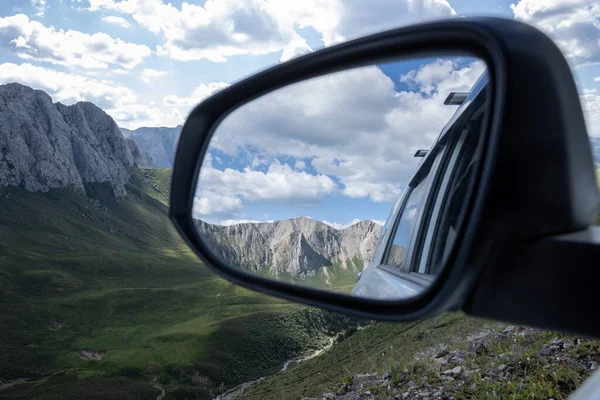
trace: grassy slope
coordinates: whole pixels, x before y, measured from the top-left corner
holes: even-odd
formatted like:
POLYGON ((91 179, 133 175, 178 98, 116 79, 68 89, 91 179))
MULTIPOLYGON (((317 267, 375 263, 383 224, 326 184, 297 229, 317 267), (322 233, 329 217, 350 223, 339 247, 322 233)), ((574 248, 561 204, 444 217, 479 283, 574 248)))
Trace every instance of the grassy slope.
MULTIPOLYGON (((0 381, 24 377, 38 379, 34 385, 22 385, 0 392, 0 397, 23 398, 155 398, 160 391, 144 382, 155 381, 167 388, 167 398, 202 398, 222 382, 228 386, 277 371, 282 360, 323 340, 324 326, 335 325, 319 313, 245 291, 212 276, 179 240, 166 217, 169 172, 164 170, 143 170, 130 186, 128 198, 116 204, 102 185, 89 188, 88 194, 100 200, 95 202, 67 191, 34 194, 15 189, 0 189, 0 381), (73 353, 75 349, 109 350, 102 362, 82 361, 73 353), (197 384, 192 386, 189 381, 195 372, 210 377, 212 385, 197 384)), ((355 332, 325 354, 269 378, 246 393, 245 398, 297 398, 310 395, 319 396, 354 374, 364 372, 381 372, 409 360, 421 349, 447 341, 449 337, 461 337, 482 326, 483 322, 455 314, 409 324, 374 323, 370 328, 355 332)))
MULTIPOLYGON (((335 323, 318 312, 244 290, 217 278, 204 267, 181 241, 166 217, 170 170, 141 170, 129 184, 127 197, 118 202, 113 199, 107 186, 98 185, 87 187, 88 197, 65 190, 54 190, 47 193, 30 193, 18 188, 0 188, 0 381, 24 378, 39 379, 60 371, 65 376, 50 378, 35 395, 60 392, 73 393, 103 384, 99 377, 125 376, 134 379, 137 392, 157 394, 157 389, 138 382, 155 382, 170 388, 189 385, 194 381, 193 391, 202 396, 222 385, 226 387, 277 371, 283 361, 325 341, 325 331, 335 323), (107 352, 102 361, 83 361, 74 351, 83 349, 107 352), (303 329, 308 324, 315 329, 303 329), (54 390, 46 390, 52 383, 54 390)), ((0 394, 17 397, 32 389, 23 384, 0 394)), ((133 394, 131 398, 147 398, 133 394)))
POLYGON ((319 268, 316 274, 300 278, 295 277, 288 273, 281 273, 275 277, 271 274, 269 266, 266 266, 262 269, 258 271, 258 273, 269 278, 306 286, 325 290, 350 293, 356 282, 356 277, 358 272, 362 271, 363 265, 362 260, 356 259, 351 259, 347 261, 348 267, 342 267, 341 261, 334 261, 332 265, 319 268))
POLYGON ((430 320, 406 324, 389 324, 377 323, 367 329, 357 332, 322 355, 269 378, 246 391, 240 399, 294 399, 306 397, 320 398, 325 393, 336 393, 342 384, 351 385, 357 374, 391 372, 391 381, 381 382, 358 391, 365 398, 389 399, 399 398, 408 392, 408 398, 421 398, 417 393, 439 390, 443 397, 462 399, 480 398, 499 399, 509 398, 528 399, 566 399, 592 373, 600 358, 600 349, 598 340, 586 340, 561 334, 526 329, 523 334, 519 328, 511 334, 502 334, 505 324, 491 323, 457 314, 447 314, 430 320), (463 362, 445 364, 441 370, 435 369, 435 355, 440 345, 446 345, 451 352, 466 354, 463 362), (465 373, 451 381, 441 371, 453 369, 458 364, 465 373), (480 332, 492 338, 479 340, 480 347, 466 337, 470 332, 480 332))
POLYGON ((417 352, 436 344, 445 342, 451 337, 462 336, 484 325, 485 321, 466 317, 461 314, 447 314, 429 320, 400 324, 374 323, 369 328, 357 331, 322 355, 307 361, 269 378, 248 390, 242 398, 249 399, 295 399, 305 397, 320 397, 323 393, 334 391, 336 386, 345 379, 353 375, 360 373, 389 371, 392 365, 409 361, 417 352))
MULTIPOLYGON (((390 371, 409 361, 419 352, 428 347, 446 343, 451 339, 464 339, 467 334, 482 327, 486 322, 459 314, 447 315, 432 319, 415 323, 397 324, 374 323, 370 328, 357 332, 340 344, 333 347, 331 351, 269 378, 248 390, 243 397, 247 399, 292 399, 310 396, 319 397, 326 392, 334 392, 338 384, 347 380, 353 375, 361 373, 390 371)), ((528 351, 535 353, 542 342, 541 339, 528 344, 528 351)), ((595 173, 600 186, 600 168, 595 173)), ((600 224, 600 213, 597 222, 600 224)), ((544 382, 543 376, 540 381, 544 382)))

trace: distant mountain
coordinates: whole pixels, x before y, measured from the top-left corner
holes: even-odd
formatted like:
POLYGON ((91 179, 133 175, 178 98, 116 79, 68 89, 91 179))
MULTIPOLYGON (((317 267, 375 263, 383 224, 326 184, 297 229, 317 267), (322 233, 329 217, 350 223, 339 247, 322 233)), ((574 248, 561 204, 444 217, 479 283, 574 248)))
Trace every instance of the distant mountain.
POLYGON ((0 187, 13 186, 22 187, 30 191, 46 191, 50 189, 68 187, 84 193, 86 183, 109 183, 116 197, 125 196, 125 186, 133 172, 133 167, 138 163, 149 164, 149 158, 143 155, 134 143, 127 141, 112 118, 92 103, 82 102, 69 106, 53 102, 50 96, 44 92, 16 83, 0 85, 0 187))
POLYGON ((286 275, 296 278, 301 278, 317 274, 322 267, 338 266, 343 269, 358 272, 371 261, 383 227, 372 221, 362 221, 343 229, 339 230, 317 220, 302 217, 267 223, 248 223, 226 226, 209 224, 200 220, 195 221, 200 233, 209 246, 226 262, 254 272, 258 272, 272 276, 286 275))
POLYGON ((139 148, 136 142, 132 138, 127 138, 127 143, 134 158, 135 163, 139 166, 146 168, 158 168, 156 163, 152 156, 147 152, 142 152, 139 148))
POLYGON ((173 165, 177 143, 182 127, 180 124, 179 126, 171 128, 167 127, 142 127, 135 130, 129 130, 124 128, 120 128, 125 137, 133 139, 137 144, 142 152, 146 152, 152 156, 158 168, 171 168, 173 165))

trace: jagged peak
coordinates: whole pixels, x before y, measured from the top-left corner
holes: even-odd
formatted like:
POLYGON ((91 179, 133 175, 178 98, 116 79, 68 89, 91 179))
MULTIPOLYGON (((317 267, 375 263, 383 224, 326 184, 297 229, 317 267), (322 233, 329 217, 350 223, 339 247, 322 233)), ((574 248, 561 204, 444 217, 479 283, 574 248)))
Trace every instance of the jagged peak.
POLYGON ((124 186, 128 181, 135 163, 128 145, 113 119, 99 107, 90 102, 80 102, 70 105, 52 102, 52 98, 47 93, 16 82, 0 85, 0 102, 7 106, 0 108, 0 117, 7 122, 0 127, 0 146, 5 150, 0 158, 0 187, 15 186, 22 187, 30 191, 45 191, 57 188, 73 188, 80 192, 84 192, 84 184, 110 182, 115 196, 120 197, 126 195, 124 186))
POLYGON ((349 229, 353 229, 376 226, 380 227, 382 225, 372 220, 361 220, 342 228, 337 228, 329 224, 319 220, 304 216, 299 216, 285 219, 270 221, 241 221, 237 223, 218 224, 220 223, 212 224, 199 219, 200 223, 219 226, 228 227, 244 225, 245 226, 265 226, 272 225, 291 224, 295 226, 313 226, 317 225, 321 226, 323 225, 328 228, 334 230, 341 231, 349 229))
POLYGON ((11 82, 4 84, 0 85, 0 93, 17 95, 25 93, 33 93, 37 95, 45 98, 52 103, 52 97, 47 93, 42 90, 34 89, 29 86, 16 82, 11 82))
POLYGON ((45 93, 44 91, 34 89, 29 86, 16 82, 10 82, 5 84, 1 84, 0 87, 1 89, 8 88, 13 89, 17 88, 22 90, 35 91, 45 93))
POLYGON ((143 130, 165 130, 182 129, 184 125, 178 124, 180 125, 172 126, 144 126, 133 129, 126 128, 122 127, 119 127, 119 129, 124 130, 123 129, 130 132, 137 132, 143 130))
POLYGON ((354 229, 357 227, 374 226, 374 225, 381 226, 379 224, 372 220, 361 220, 352 224, 341 229, 340 230, 352 229, 353 227, 354 229))
POLYGON ((357 268, 350 260, 358 260, 367 265, 378 243, 380 228, 374 221, 363 221, 352 226, 348 229, 338 230, 323 222, 306 217, 296 217, 278 221, 258 223, 244 223, 229 225, 214 225, 197 219, 197 226, 200 233, 209 246, 228 262, 255 271, 267 265, 274 276, 284 271, 295 276, 301 276, 313 274, 321 268, 340 262, 343 268, 357 268))

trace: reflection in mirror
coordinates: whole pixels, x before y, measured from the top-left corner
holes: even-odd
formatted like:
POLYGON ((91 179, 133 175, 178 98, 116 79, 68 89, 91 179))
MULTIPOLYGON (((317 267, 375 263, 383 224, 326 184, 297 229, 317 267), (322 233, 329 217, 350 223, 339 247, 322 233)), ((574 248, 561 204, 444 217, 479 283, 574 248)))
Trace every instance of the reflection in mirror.
POLYGON ((414 296, 427 288, 439 273, 444 260, 453 244, 458 222, 464 219, 464 204, 485 114, 485 63, 467 56, 406 60, 352 69, 303 81, 267 94, 236 109, 216 128, 201 167, 192 211, 200 238, 208 249, 227 266, 269 278, 317 288, 373 298, 396 299, 414 296))
POLYGON ((408 272, 407 263, 404 261, 407 255, 406 249, 409 247, 409 242, 412 237, 416 220, 417 213, 423 202, 427 179, 424 179, 422 184, 421 184, 411 191, 399 217, 398 223, 392 244, 387 257, 387 264, 397 266, 401 272, 408 272))

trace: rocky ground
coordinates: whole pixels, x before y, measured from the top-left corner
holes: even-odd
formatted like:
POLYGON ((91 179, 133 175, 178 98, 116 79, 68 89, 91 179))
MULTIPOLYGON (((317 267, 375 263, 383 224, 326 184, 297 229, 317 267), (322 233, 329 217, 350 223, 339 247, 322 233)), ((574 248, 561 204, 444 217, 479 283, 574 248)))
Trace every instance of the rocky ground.
POLYGON ((517 326, 490 325, 469 337, 462 339, 456 339, 453 343, 430 348, 416 355, 410 363, 395 366, 383 374, 363 374, 344 377, 334 393, 324 393, 322 399, 480 399, 565 399, 592 373, 596 370, 600 361, 600 349, 598 341, 574 337, 517 326))

